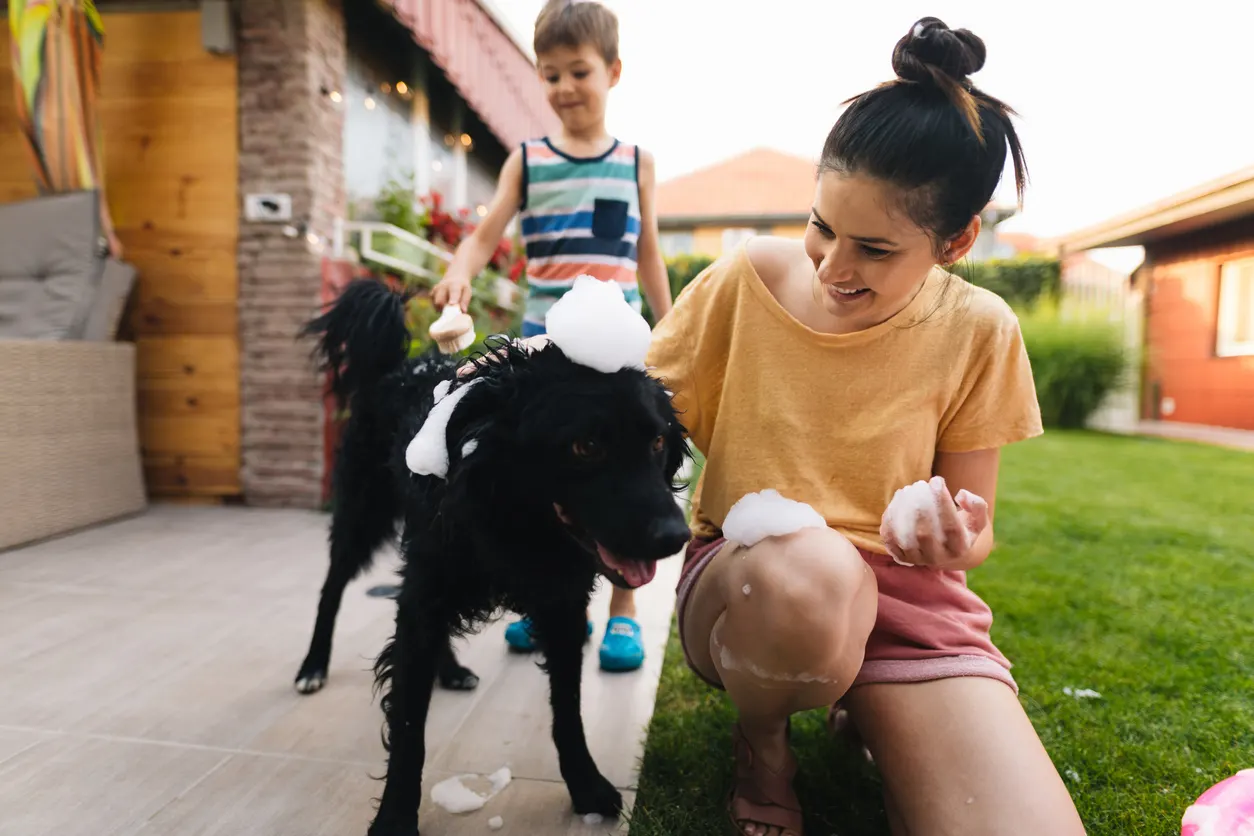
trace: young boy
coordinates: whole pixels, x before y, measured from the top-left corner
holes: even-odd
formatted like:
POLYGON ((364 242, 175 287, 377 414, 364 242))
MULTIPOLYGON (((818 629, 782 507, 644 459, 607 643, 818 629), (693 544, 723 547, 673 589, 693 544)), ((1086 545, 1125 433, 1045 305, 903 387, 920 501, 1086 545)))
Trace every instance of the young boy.
MULTIPOLYGON (((528 141, 512 152, 501 170, 497 191, 482 224, 459 247, 445 277, 432 291, 434 306, 458 305, 465 311, 471 296, 471 279, 485 266, 513 215, 520 213, 527 258, 528 287, 522 336, 544 334, 546 313, 582 273, 619 284, 628 300, 640 310, 642 290, 658 320, 671 310, 669 282, 659 247, 654 201, 655 173, 653 156, 608 134, 604 123, 608 93, 620 80, 616 15, 594 0, 548 0, 536 21, 534 43, 539 74, 563 127, 557 136, 528 141)), ((603 670, 630 671, 643 665, 644 651, 632 591, 613 588, 610 617, 600 650, 600 663, 603 670)), ((528 653, 536 648, 528 621, 510 624, 505 636, 512 649, 528 653)))

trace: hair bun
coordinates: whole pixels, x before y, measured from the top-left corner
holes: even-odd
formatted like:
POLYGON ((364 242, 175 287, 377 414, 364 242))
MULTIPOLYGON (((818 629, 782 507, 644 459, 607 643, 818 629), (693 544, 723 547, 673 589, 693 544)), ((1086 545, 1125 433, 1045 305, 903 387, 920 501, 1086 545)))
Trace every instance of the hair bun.
POLYGON ((964 83, 968 76, 983 68, 986 57, 986 49, 982 40, 968 29, 950 30, 943 21, 933 17, 925 17, 916 22, 907 34, 899 40, 893 51, 892 66, 897 76, 904 80, 918 82, 938 82, 937 73, 942 74, 955 82, 964 83))

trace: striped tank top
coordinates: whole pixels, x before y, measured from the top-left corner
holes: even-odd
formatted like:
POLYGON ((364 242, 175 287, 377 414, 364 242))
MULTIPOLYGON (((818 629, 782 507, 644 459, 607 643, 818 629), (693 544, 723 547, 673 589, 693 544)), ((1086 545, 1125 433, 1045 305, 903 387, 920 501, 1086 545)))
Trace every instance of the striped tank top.
POLYGON ((640 310, 641 298, 637 282, 637 247, 641 226, 638 179, 638 148, 616 141, 606 153, 594 158, 578 158, 562 153, 547 138, 523 143, 523 200, 520 212, 522 238, 526 248, 528 289, 523 329, 530 334, 542 332, 548 309, 572 286, 575 278, 582 274, 618 283, 630 304, 640 310))

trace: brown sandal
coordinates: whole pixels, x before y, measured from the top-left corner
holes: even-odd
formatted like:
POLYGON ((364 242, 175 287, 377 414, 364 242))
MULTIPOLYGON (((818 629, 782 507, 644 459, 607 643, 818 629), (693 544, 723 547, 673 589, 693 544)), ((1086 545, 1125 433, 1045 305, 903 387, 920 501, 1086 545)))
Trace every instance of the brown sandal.
POLYGON ((737 723, 733 730, 736 776, 728 807, 734 831, 742 836, 746 834, 745 825, 754 824, 781 829, 781 836, 803 836, 803 817, 792 783, 797 771, 796 758, 790 758, 790 763, 778 772, 771 770, 763 764, 756 763, 756 757, 737 723))

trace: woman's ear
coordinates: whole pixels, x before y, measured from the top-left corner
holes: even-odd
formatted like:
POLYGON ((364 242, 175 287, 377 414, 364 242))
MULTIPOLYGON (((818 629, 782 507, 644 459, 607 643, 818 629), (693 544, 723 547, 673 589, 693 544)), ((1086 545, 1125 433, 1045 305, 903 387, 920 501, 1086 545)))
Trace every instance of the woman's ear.
POLYGON ((976 215, 958 235, 948 241, 941 255, 941 262, 945 265, 952 265, 966 256, 974 246, 982 228, 982 222, 980 216, 976 215))

